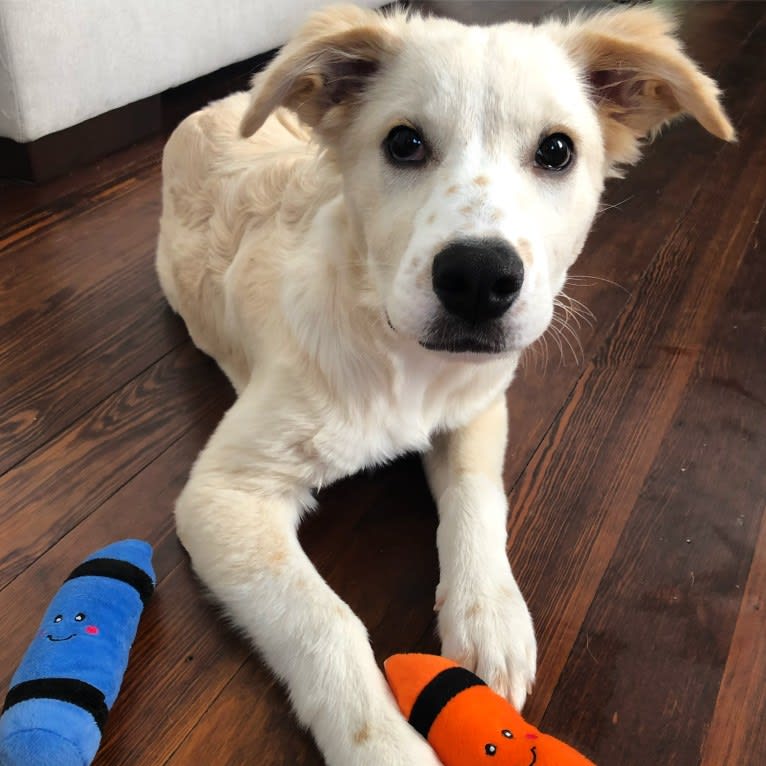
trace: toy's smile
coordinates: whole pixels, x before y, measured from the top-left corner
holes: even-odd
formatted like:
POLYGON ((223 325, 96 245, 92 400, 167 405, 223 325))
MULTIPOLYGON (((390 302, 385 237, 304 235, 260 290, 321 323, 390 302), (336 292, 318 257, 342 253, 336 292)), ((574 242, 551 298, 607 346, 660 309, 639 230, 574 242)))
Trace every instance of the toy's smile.
POLYGON ((537 747, 533 746, 530 751, 532 755, 532 760, 529 765, 530 766, 534 766, 534 764, 536 764, 537 759, 536 752, 536 748, 537 747))
POLYGON ((66 641, 76 636, 74 635, 76 634, 72 634, 67 637, 63 638, 57 638, 49 634, 48 633, 47 637, 49 641, 54 642, 61 642, 66 641))

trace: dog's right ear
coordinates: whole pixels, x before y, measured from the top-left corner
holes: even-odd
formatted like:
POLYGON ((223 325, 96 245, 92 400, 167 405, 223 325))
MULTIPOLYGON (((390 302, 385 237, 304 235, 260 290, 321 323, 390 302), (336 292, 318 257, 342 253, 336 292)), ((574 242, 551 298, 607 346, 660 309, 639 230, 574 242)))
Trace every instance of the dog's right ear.
POLYGON ((347 123, 350 109, 357 103, 370 79, 399 50, 399 40, 382 15, 354 6, 333 6, 313 15, 294 39, 286 45, 265 71, 254 78, 251 102, 243 118, 240 129, 242 137, 249 137, 259 129, 274 109, 283 106, 295 112, 303 122, 325 135, 347 123))
POLYGON ((565 23, 553 21, 546 24, 547 28, 580 66, 589 86, 602 128, 610 175, 621 175, 618 167, 638 161, 642 141, 655 135, 665 124, 684 114, 692 115, 709 133, 728 141, 735 140, 735 131, 720 102, 720 92, 716 83, 702 72, 693 60, 686 55, 676 35, 676 22, 658 7, 647 6, 603 11, 592 16, 580 15, 565 23))

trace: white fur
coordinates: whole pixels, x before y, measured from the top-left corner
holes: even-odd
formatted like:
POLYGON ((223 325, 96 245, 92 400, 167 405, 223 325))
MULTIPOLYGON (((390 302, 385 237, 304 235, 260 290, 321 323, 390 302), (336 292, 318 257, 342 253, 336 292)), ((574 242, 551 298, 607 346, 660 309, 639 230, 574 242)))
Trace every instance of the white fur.
MULTIPOLYGON (((398 713, 369 647, 365 627, 320 577, 298 544, 296 529, 316 487, 415 449, 424 453, 428 479, 439 509, 439 627, 444 652, 476 670, 520 708, 535 676, 536 648, 532 621, 506 558, 506 498, 501 476, 506 436, 505 394, 522 351, 546 330, 567 270, 583 246, 605 179, 620 157, 609 155, 605 136, 613 127, 585 85, 588 48, 572 26, 468 28, 452 22, 339 8, 314 17, 247 94, 236 94, 187 118, 172 135, 164 154, 163 212, 157 258, 159 278, 171 306, 183 316, 194 342, 217 360, 240 395, 199 457, 176 507, 177 528, 197 572, 287 686, 293 706, 332 766, 436 766, 435 755, 398 713), (432 258, 446 243, 465 236, 499 236, 519 250, 526 270, 521 296, 503 318, 504 351, 495 355, 427 351, 421 343, 440 307, 431 285, 432 258), (404 171, 390 166, 379 147, 390 129, 403 121, 418 125, 434 151, 427 167, 404 171), (356 56, 371 57, 377 69, 362 93, 344 94, 320 108, 330 75, 320 69, 356 56), (577 158, 571 170, 557 175, 536 168, 533 155, 542 135, 564 130, 575 139, 577 158)), ((656 19, 651 11, 627 11, 588 25, 589 33, 618 19, 656 19)), ((624 131, 618 133, 624 156, 636 154, 624 131)))

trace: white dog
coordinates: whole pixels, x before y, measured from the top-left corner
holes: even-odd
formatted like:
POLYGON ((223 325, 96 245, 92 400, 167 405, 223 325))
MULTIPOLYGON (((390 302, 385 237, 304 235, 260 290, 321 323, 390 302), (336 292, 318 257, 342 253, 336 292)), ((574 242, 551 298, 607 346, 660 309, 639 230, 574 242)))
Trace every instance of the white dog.
POLYGON ((443 652, 471 668, 520 708, 535 676, 536 648, 532 622, 506 556, 506 498, 501 475, 506 437, 506 394, 521 352, 544 333, 552 317, 553 302, 590 229, 606 177, 638 159, 640 141, 677 115, 690 114, 715 135, 731 141, 735 134, 719 103, 717 86, 684 55, 668 19, 646 7, 532 26, 510 23, 481 29, 443 20, 338 7, 316 14, 255 81, 251 94, 236 94, 189 117, 176 130, 165 149, 163 211, 156 267, 169 303, 184 318, 195 344, 217 360, 239 395, 197 461, 177 505, 177 527, 197 573, 287 686, 293 706, 332 766, 433 766, 437 762, 429 747, 399 714, 373 656, 363 624, 321 578, 298 544, 296 528, 315 488, 408 451, 420 450, 438 507, 440 580, 436 596, 443 652))

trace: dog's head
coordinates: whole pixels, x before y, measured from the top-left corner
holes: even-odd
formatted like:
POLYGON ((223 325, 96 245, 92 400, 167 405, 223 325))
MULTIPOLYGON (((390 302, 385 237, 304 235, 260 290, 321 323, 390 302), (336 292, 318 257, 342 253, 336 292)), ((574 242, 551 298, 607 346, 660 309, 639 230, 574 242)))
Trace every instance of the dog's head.
POLYGON ((640 143, 678 115, 691 114, 711 133, 730 141, 735 133, 720 105, 718 88, 683 52, 674 35, 673 23, 652 8, 633 8, 533 26, 510 23, 483 28, 398 13, 387 16, 353 7, 334 7, 315 15, 255 83, 252 102, 241 126, 244 137, 253 134, 277 106, 288 107, 309 125, 341 171, 352 226, 382 312, 393 331, 433 350, 491 354, 515 352, 529 345, 545 331, 552 317, 553 302, 584 243, 595 214, 605 178, 638 159, 640 143))

